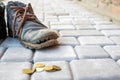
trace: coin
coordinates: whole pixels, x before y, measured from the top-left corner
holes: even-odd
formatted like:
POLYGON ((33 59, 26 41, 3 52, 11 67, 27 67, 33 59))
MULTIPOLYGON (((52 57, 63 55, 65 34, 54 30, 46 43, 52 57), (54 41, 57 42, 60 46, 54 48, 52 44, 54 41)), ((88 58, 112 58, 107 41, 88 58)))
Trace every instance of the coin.
POLYGON ((39 63, 35 65, 36 68, 45 67, 45 64, 39 63))
POLYGON ((53 65, 53 69, 57 71, 61 70, 61 68, 59 66, 53 65))
POLYGON ((32 74, 34 71, 30 69, 23 69, 23 73, 28 74, 32 74))
POLYGON ((36 72, 40 72, 44 70, 44 68, 36 68, 36 72))
POLYGON ((36 68, 33 68, 32 71, 35 72, 36 70, 36 68))
POLYGON ((50 72, 54 70, 53 67, 54 66, 48 66, 44 67, 45 72, 46 71, 49 71, 50 72))
POLYGON ((35 71, 38 72, 44 71, 44 70, 48 72, 52 72, 61 70, 61 68, 60 67, 55 65, 45 66, 45 64, 39 63, 35 65, 35 68, 34 66, 32 70, 30 69, 23 69, 23 73, 27 74, 31 74, 35 72, 35 71))

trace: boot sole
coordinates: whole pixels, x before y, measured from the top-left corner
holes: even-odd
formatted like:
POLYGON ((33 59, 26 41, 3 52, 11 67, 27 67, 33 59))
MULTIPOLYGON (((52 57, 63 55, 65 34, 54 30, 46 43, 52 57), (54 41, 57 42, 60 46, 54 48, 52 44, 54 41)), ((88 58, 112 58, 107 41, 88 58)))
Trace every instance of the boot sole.
POLYGON ((45 42, 39 44, 27 43, 29 42, 21 41, 21 43, 26 47, 32 49, 39 49, 46 48, 52 46, 58 45, 58 41, 56 39, 53 39, 49 40, 45 42))

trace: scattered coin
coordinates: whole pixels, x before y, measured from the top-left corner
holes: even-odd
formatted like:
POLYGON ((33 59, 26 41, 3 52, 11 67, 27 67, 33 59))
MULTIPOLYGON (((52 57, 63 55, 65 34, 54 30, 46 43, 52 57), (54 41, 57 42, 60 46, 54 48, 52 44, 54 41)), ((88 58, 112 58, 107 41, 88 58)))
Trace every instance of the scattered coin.
POLYGON ((30 69, 23 69, 23 73, 27 74, 31 74, 35 72, 36 70, 36 72, 40 72, 44 71, 44 70, 48 72, 52 72, 61 70, 61 68, 60 67, 55 65, 45 66, 45 64, 39 63, 37 64, 36 64, 34 68, 32 70, 30 69))
POLYGON ((47 66, 43 69, 46 71, 50 72, 62 70, 61 69, 59 66, 53 65, 51 66, 47 66))
POLYGON ((30 69, 23 69, 23 73, 28 74, 32 74, 34 71, 30 69))
POLYGON ((45 67, 45 64, 39 63, 35 65, 36 68, 45 67))
POLYGON ((45 69, 43 70, 50 72, 54 70, 53 67, 54 66, 47 66, 43 68, 45 69))
POLYGON ((40 72, 44 70, 44 68, 36 68, 36 72, 40 72))
POLYGON ((53 69, 57 71, 61 70, 61 68, 59 66, 53 65, 53 69))
POLYGON ((33 68, 32 71, 35 72, 36 70, 36 68, 33 68))

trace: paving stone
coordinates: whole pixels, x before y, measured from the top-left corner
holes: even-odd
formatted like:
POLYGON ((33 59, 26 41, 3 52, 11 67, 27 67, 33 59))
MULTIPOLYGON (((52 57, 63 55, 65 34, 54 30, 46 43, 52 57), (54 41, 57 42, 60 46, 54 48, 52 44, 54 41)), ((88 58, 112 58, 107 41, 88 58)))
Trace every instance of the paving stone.
POLYGON ((96 25, 95 28, 99 30, 115 30, 120 29, 120 26, 114 25, 96 25))
POLYGON ((72 71, 74 79, 75 80, 120 80, 120 75, 119 71, 120 73, 120 68, 116 62, 114 60, 110 59, 87 59, 85 60, 75 60, 70 63, 70 64, 72 71))
POLYGON ((91 25, 75 25, 76 29, 85 30, 89 30, 94 29, 96 28, 91 25))
POLYGON ((52 15, 56 13, 52 10, 46 9, 44 9, 44 16, 48 15, 55 16, 57 15, 52 15))
POLYGON ((110 37, 111 40, 115 43, 119 45, 120 45, 120 37, 110 37))
POLYGON ((21 45, 19 40, 15 38, 7 37, 9 38, 5 38, 7 39, 1 44, 1 46, 6 47, 22 47, 22 45, 21 45))
POLYGON ((74 19, 72 18, 59 18, 59 21, 64 21, 64 22, 68 21, 72 21, 74 19))
POLYGON ((72 30, 76 28, 72 25, 51 25, 51 29, 60 30, 72 30))
MULTIPOLYGON (((61 9, 59 13, 59 11, 56 11, 56 15, 59 16, 69 16, 69 13, 67 12, 62 12, 61 9)), ((58 7, 58 9, 59 9, 59 8, 58 7)))
POLYGON ((36 50, 35 53, 34 58, 34 62, 45 61, 58 61, 63 60, 70 61, 77 58, 76 57, 76 56, 74 51, 72 47, 70 46, 56 46, 54 47, 49 48, 42 50, 36 50))
POLYGON ((72 22, 70 21, 60 21, 56 22, 50 22, 50 25, 72 25, 72 22))
POLYGON ((60 19, 64 19, 68 18, 73 19, 75 17, 73 16, 59 16, 60 19))
POLYGON ((22 69, 27 68, 31 68, 31 65, 33 64, 26 62, 18 62, 20 63, 13 62, 15 63, 9 62, 1 62, 0 65, 0 80, 30 80, 30 76, 26 74, 22 73, 22 69))
POLYGON ((96 30, 61 30, 60 32, 61 36, 69 37, 73 37, 84 36, 102 36, 104 35, 100 32, 96 30))
POLYGON ((109 37, 112 36, 120 36, 120 30, 102 30, 101 32, 105 35, 109 37))
POLYGON ((47 15, 44 17, 47 19, 51 19, 51 18, 55 19, 56 18, 57 20, 57 16, 47 15))
POLYGON ((98 20, 93 22, 97 25, 113 25, 113 23, 107 20, 98 20))
POLYGON ((102 46, 107 45, 114 45, 114 43, 108 38, 104 36, 88 36, 86 37, 79 37, 78 39, 81 45, 98 45, 102 46))
MULTIPOLYGON (((38 12, 37 14, 42 13, 44 12, 44 8, 40 6, 41 7, 35 7, 34 10, 35 13, 38 12), (38 11, 39 8, 40 11, 38 11)), ((39 3, 39 5, 40 5, 40 4, 39 3)), ((43 6, 43 5, 42 4, 42 6, 43 6)))
MULTIPOLYGON (((101 16, 97 14, 97 15, 93 13, 94 14, 86 14, 85 16, 89 18, 89 19, 92 18, 100 17, 101 16)), ((95 3, 95 5, 96 5, 96 4, 95 3)))
POLYGON ((26 48, 20 47, 11 47, 9 48, 8 48, 1 59, 1 61, 6 62, 19 62, 32 61, 33 54, 32 50, 26 48))
POLYGON ((87 12, 86 11, 85 16, 89 18, 93 18, 100 17, 99 15, 92 12, 87 12))
POLYGON ((49 21, 49 22, 51 21, 54 22, 52 21, 56 22, 59 20, 55 18, 47 18, 43 20, 45 21, 49 21))
MULTIPOLYGON (((74 15, 74 19, 73 22, 76 21, 77 22, 78 20, 78 24, 80 20, 83 20, 90 21, 89 18, 85 17, 83 12, 82 16, 78 15, 74 15)), ((87 25, 89 24, 84 24, 87 25)), ((77 25, 77 24, 76 23, 76 25, 77 25)), ((80 24, 79 23, 79 25, 80 25, 80 24)))
POLYGON ((80 20, 82 19, 73 21, 73 24, 78 25, 93 25, 94 23, 87 19, 88 20, 80 20))
POLYGON ((110 58, 110 56, 104 49, 99 46, 77 46, 76 45, 75 50, 80 60, 81 59, 91 59, 104 58, 110 58))
POLYGON ((60 37, 57 39, 60 45, 71 45, 72 46, 79 45, 79 43, 75 37, 60 37))
POLYGON ((102 16, 103 17, 100 16, 98 17, 89 18, 90 20, 95 21, 109 21, 109 18, 104 17, 102 16))
POLYGON ((1 47, 0 48, 0 59, 2 57, 6 49, 7 48, 1 47))
POLYGON ((79 23, 79 22, 83 20, 83 21, 87 21, 90 22, 89 18, 83 15, 85 14, 83 13, 79 15, 74 15, 74 19, 73 23, 75 21, 79 23), (80 15, 81 15, 81 16, 80 17, 80 15))
POLYGON ((104 49, 109 53, 112 58, 112 59, 116 60, 120 59, 120 46, 105 46, 104 49))
POLYGON ((69 17, 69 13, 65 12, 57 12, 50 15, 57 16, 67 16, 68 15, 69 17))
MULTIPOLYGON (((67 62, 61 61, 49 61, 47 62, 42 62, 43 63, 47 65, 56 65, 60 67, 61 67, 62 70, 61 71, 51 72, 45 72, 47 71, 40 72, 36 72, 32 75, 31 80, 72 80, 72 79, 69 67, 67 62)), ((41 62, 40 62, 40 63, 41 63, 41 62)))

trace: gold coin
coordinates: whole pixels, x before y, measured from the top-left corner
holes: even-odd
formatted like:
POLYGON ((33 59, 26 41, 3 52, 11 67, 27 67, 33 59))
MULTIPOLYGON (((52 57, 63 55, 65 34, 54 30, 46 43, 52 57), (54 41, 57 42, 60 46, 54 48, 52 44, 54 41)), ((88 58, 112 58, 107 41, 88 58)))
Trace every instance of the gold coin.
POLYGON ((32 74, 33 72, 33 70, 29 69, 23 69, 23 73, 28 74, 32 74))
POLYGON ((47 71, 53 71, 53 66, 48 66, 44 67, 44 70, 47 71))
POLYGON ((33 68, 32 71, 35 72, 36 70, 36 68, 33 68))
POLYGON ((59 66, 53 65, 53 69, 57 71, 61 70, 61 68, 59 66))
POLYGON ((39 63, 34 66, 37 68, 45 67, 45 64, 39 63))
POLYGON ((44 68, 36 68, 36 72, 40 72, 44 70, 44 68))

